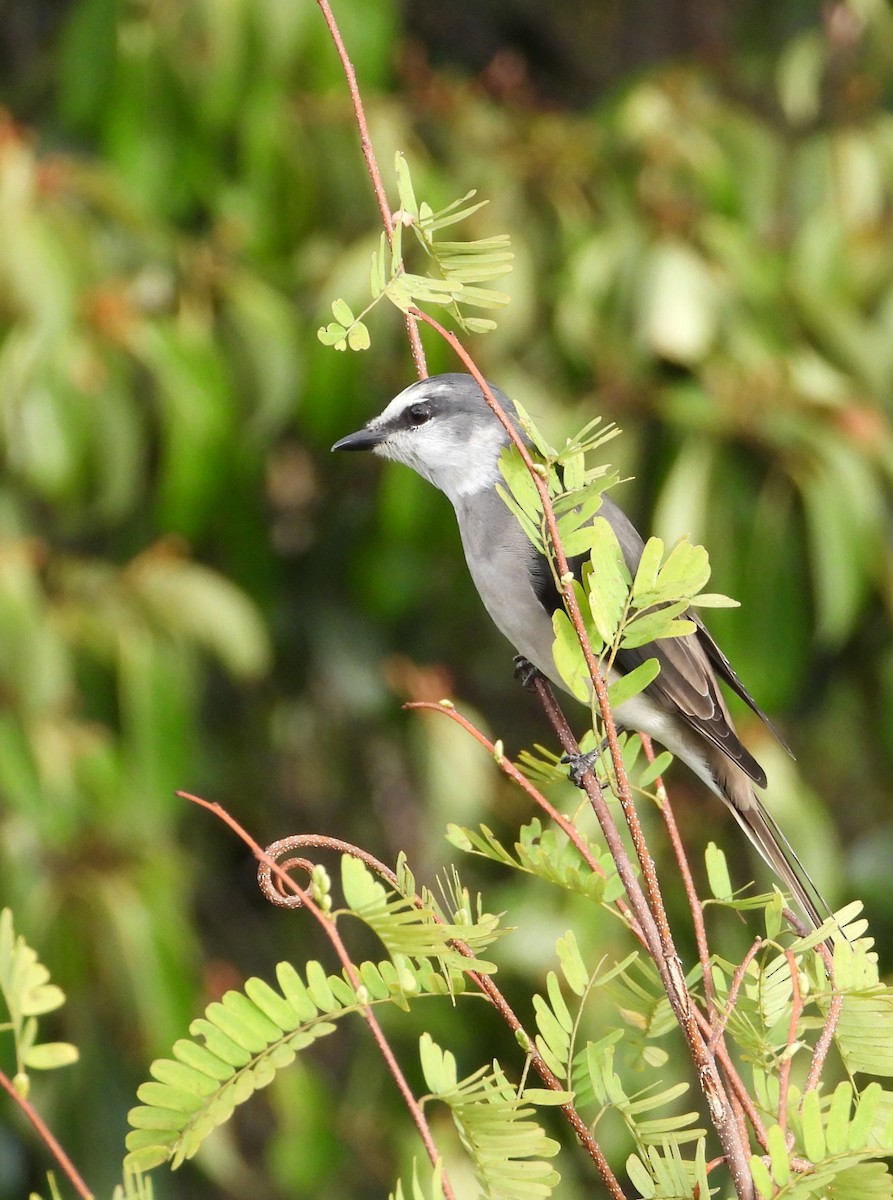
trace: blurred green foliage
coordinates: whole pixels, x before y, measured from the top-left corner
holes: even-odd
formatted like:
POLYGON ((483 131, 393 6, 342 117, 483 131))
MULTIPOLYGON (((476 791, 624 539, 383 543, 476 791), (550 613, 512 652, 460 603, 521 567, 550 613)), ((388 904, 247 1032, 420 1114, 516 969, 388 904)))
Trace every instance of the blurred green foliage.
MULTIPOLYGON (((282 0, 71 1, 43 64, 44 83, 6 91, 0 145, 0 896, 71 999, 59 1035, 80 1045, 83 1061, 35 1096, 98 1193, 116 1181, 126 1112, 149 1055, 165 1052, 203 1002, 302 945, 301 919, 267 912, 254 894, 251 868, 224 833, 172 795, 181 786, 222 800, 263 840, 300 828, 348 836, 389 857, 406 848, 420 874, 447 861, 446 822, 516 822, 527 810, 448 723, 399 713, 400 697, 454 690, 480 708, 514 752, 543 726, 511 681, 509 652, 477 608, 445 504, 409 471, 328 460, 327 446, 377 411, 412 375, 401 322, 381 309, 370 318, 374 346, 363 356, 334 354, 314 336, 336 295, 361 308, 379 230, 339 67, 316 5, 282 0)), ((893 18, 882 0, 835 2, 776 53, 743 43, 716 67, 671 62, 631 77, 590 111, 570 113, 499 100, 475 81, 433 72, 404 46, 392 3, 340 0, 336 11, 356 65, 381 163, 407 152, 418 191, 436 209, 472 188, 492 202, 469 222, 471 237, 510 231, 516 255, 498 330, 473 346, 488 374, 558 435, 602 412, 625 430, 611 449, 629 483, 617 495, 642 526, 672 540, 685 531, 709 546, 716 587, 743 602, 710 622, 758 700, 780 718, 801 758, 797 773, 752 731, 772 781, 770 802, 825 890, 866 895, 875 928, 893 942, 889 865, 893 834, 885 803, 893 760, 891 496, 893 379, 893 18)), ((361 1034, 283 1080, 198 1163, 157 1186, 159 1196, 384 1195, 404 1147, 394 1098, 361 1034)), ((494 872, 490 905, 516 912, 525 944, 504 943, 502 971, 540 980, 555 939, 574 918, 494 872)), ((0 1116, 0 1197, 17 1197, 42 1177, 6 1115, 0 1116)), ((708 835, 738 843, 683 773, 672 790, 696 858, 708 835)), ((462 1071, 491 1056, 498 1026, 482 1016, 462 1071)), ((428 340, 431 370, 455 368, 441 345, 428 340)))

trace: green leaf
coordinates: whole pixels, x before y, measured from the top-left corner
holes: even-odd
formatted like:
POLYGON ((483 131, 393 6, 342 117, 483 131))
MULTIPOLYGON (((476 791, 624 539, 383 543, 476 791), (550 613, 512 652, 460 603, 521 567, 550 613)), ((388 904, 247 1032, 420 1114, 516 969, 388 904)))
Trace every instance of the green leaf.
POLYGON ((714 897, 721 901, 727 901, 733 898, 733 891, 726 858, 722 850, 714 842, 709 842, 705 854, 705 861, 709 886, 714 897))
POLYGON ((8 1017, 6 1029, 12 1033, 19 1074, 25 1069, 46 1070, 67 1065, 78 1059, 77 1047, 62 1042, 37 1043, 38 1018, 61 1007, 65 998, 61 989, 50 983, 50 972, 23 937, 15 933, 12 911, 4 907, 0 912, 0 995, 8 1017))
POLYGON ((656 658, 649 658, 626 674, 621 676, 615 681, 609 685, 608 692, 610 707, 615 711, 629 700, 638 695, 656 679, 660 672, 660 664, 656 658))
POLYGON ((519 401, 515 400, 515 406, 519 421, 524 432, 542 459, 548 462, 556 457, 557 451, 545 439, 542 433, 526 409, 519 401))
POLYGON ((417 220, 419 216, 419 208, 413 185, 409 166, 405 156, 402 152, 398 151, 395 156, 395 168, 400 208, 417 220))
MULTIPOLYGON (((290 963, 279 963, 277 973, 281 994, 259 978, 247 981, 244 992, 230 991, 207 1008, 205 1017, 194 1021, 189 1029, 195 1041, 180 1038, 174 1047, 174 1058, 155 1061, 151 1068, 153 1079, 141 1085, 137 1093, 143 1104, 131 1111, 127 1165, 145 1168, 170 1160, 175 1165, 195 1154, 210 1131, 230 1118, 231 1112, 293 1062, 295 1054, 337 1029, 334 1021, 357 1010, 360 1004, 352 984, 343 976, 327 976, 319 963, 312 961, 306 965, 306 983, 290 963)), ((396 984, 394 964, 363 963, 356 967, 370 995, 363 1003, 406 1003, 404 991, 396 984)), ((352 885, 355 894, 373 904, 387 892, 358 862, 352 885)), ((431 969, 413 972, 413 988, 418 995, 443 995, 448 988, 441 975, 431 969)), ((436 1048, 430 1053, 437 1062, 440 1082, 449 1085, 449 1063, 436 1048)))
POLYGON ((637 786, 642 789, 647 789, 659 778, 665 774, 673 760, 673 755, 668 751, 663 751, 657 754, 652 762, 644 766, 637 779, 637 786))
POLYGON ((360 351, 368 349, 371 344, 370 335, 367 326, 358 320, 348 332, 347 339, 349 347, 355 351, 360 351))
MULTIPOLYGON (((650 588, 644 586, 645 577, 636 595, 636 607, 647 608, 698 594, 710 578, 709 558, 705 549, 682 538, 675 543, 658 571, 656 580, 650 588)), ((653 565, 654 549, 649 556, 649 574, 653 565)))
POLYGON ((800 1113, 802 1124, 803 1147, 807 1157, 814 1162, 821 1162, 826 1156, 826 1146, 823 1121, 820 1103, 819 1092, 814 1089, 805 1093, 801 1102, 800 1113))
POLYGON ((584 704, 588 703, 591 685, 590 675, 574 628, 565 612, 559 609, 552 614, 552 621, 555 638, 552 649, 553 658, 559 674, 573 696, 584 704))
POLYGON ((490 332, 497 328, 497 324, 494 320, 481 318, 462 317, 459 322, 464 330, 471 333, 483 333, 490 332))
POLYGON ((583 996, 587 988, 589 980, 589 975, 578 946, 573 930, 569 929, 556 943, 556 949, 563 974, 568 985, 577 996, 583 996))
POLYGON ((687 611, 688 603, 685 599, 674 604, 670 604, 656 612, 648 612, 641 615, 636 614, 625 627, 621 641, 622 646, 628 648, 636 648, 660 639, 685 636, 694 632, 697 627, 693 621, 686 619, 678 619, 680 613, 687 611))
POLYGON ((768 1130, 768 1146, 772 1178, 779 1187, 783 1187, 790 1182, 791 1175, 790 1160, 785 1138, 785 1132, 777 1125, 771 1125, 768 1130))
POLYGON ((701 593, 689 599, 689 605, 697 607, 720 608, 733 608, 740 607, 740 602, 722 594, 718 593, 701 593))
POLYGON ((632 600, 637 607, 644 607, 654 602, 652 598, 657 586, 657 577, 664 554, 664 544, 661 538, 651 536, 645 544, 632 587, 632 600))
POLYGON ((332 346, 337 350, 346 350, 347 346, 346 337, 346 329, 342 326, 333 322, 324 327, 320 327, 317 332, 317 337, 320 342, 325 345, 332 346))
POLYGON ((332 302, 332 311, 336 322, 340 325, 346 327, 350 326, 355 320, 354 315, 349 305, 343 299, 339 298, 332 302))
MULTIPOLYGON (((444 1195, 442 1180, 442 1164, 439 1159, 433 1167, 430 1186, 427 1190, 423 1189, 418 1177, 418 1164, 414 1158, 413 1163, 412 1192, 411 1200, 444 1200, 444 1195)), ((406 1193, 403 1188, 402 1182, 398 1181, 396 1190, 389 1195, 389 1200, 407 1200, 406 1193)))
POLYGON ((750 1168, 754 1184, 761 1200, 772 1200, 776 1193, 772 1177, 762 1159, 755 1155, 750 1158, 750 1168))
POLYGON ((587 582, 589 607, 595 627, 604 643, 609 646, 613 643, 625 611, 631 582, 629 572, 624 560, 622 551, 615 533, 605 518, 596 516, 592 522, 593 540, 591 555, 592 572, 587 582))
POLYGON ((457 1085, 457 1075, 455 1058, 450 1052, 442 1050, 427 1032, 421 1035, 419 1045, 420 1061, 426 1085, 433 1094, 443 1094, 451 1092, 457 1085))
POLYGON ((554 1156, 559 1148, 558 1143, 544 1135, 542 1130, 531 1118, 533 1111, 516 1093, 496 1063, 490 1071, 480 1069, 461 1081, 457 1078, 453 1056, 443 1051, 425 1033, 420 1042, 425 1080, 437 1098, 449 1107, 464 1147, 471 1157, 479 1183, 486 1195, 494 1200, 538 1200, 549 1195, 560 1177, 543 1159, 554 1156))
POLYGON ((561 1106, 573 1102, 574 1093, 569 1091, 554 1090, 547 1088, 525 1088, 521 1094, 521 1100, 540 1106, 561 1106))
POLYGON ((48 1070, 72 1064, 79 1060, 79 1052, 77 1047, 69 1043, 63 1042, 46 1042, 31 1047, 21 1058, 24 1066, 33 1070, 48 1070))

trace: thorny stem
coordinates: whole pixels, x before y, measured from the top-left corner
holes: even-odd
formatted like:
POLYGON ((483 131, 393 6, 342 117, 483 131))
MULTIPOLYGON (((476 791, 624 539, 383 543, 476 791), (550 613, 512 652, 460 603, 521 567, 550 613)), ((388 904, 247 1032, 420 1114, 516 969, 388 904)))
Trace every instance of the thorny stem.
POLYGON ((787 1104, 794 1045, 796 1041, 798 1024, 803 1011, 803 1003, 799 980, 798 966, 795 957, 789 949, 785 949, 784 953, 788 964, 792 986, 792 999, 787 1041, 787 1051, 780 1066, 779 1077, 779 1094, 778 1123, 784 1133, 787 1128, 787 1104))
MULTIPOLYGON (((573 577, 558 533, 557 522, 545 479, 536 469, 527 447, 502 409, 480 371, 457 337, 425 312, 415 309, 411 311, 437 331, 456 353, 479 386, 486 401, 505 428, 525 464, 538 491, 556 565, 564 603, 586 661, 603 720, 617 784, 617 793, 644 878, 648 917, 638 904, 639 888, 627 889, 630 902, 650 942, 650 926, 656 927, 657 943, 651 951, 677 1020, 687 1040, 710 1117, 719 1138, 739 1200, 753 1200, 754 1186, 748 1163, 747 1149, 713 1056, 708 1053, 671 934, 653 862, 635 809, 605 682, 591 646, 573 588, 573 577)), ((581 782, 594 806, 598 804, 601 790, 593 773, 588 771, 581 782)), ((544 684, 540 681, 536 687, 541 697, 544 684)))
MULTIPOLYGON (((758 939, 735 974, 729 994, 729 1002, 720 1018, 720 1025, 717 1030, 706 1017, 699 1018, 708 1041, 708 1052, 716 1054, 731 1093, 731 1098, 737 1107, 739 1123, 743 1118, 749 1122, 760 1145, 765 1149, 768 1145, 765 1127, 723 1041, 722 1034, 731 1013, 748 964, 762 944, 758 939)), ((585 842, 580 839, 576 830, 505 756, 496 757, 497 764, 506 775, 524 789, 566 833, 572 840, 593 870, 599 870, 598 863, 593 859, 585 842)), ((490 753, 495 755, 495 746, 465 717, 449 704, 430 702, 409 702, 404 707, 411 709, 424 709, 440 712, 449 717, 467 731, 490 753)), ((616 902, 638 940, 648 949, 647 940, 629 906, 621 900, 616 902)), ((622 842, 617 836, 615 857, 621 854, 629 865, 622 842)), ((574 744, 570 730, 566 748, 573 752, 574 744)), ((357 849, 357 854, 367 861, 371 858, 357 849)), ((316 844, 308 834, 306 844, 316 844)), ((556 704, 559 719, 564 716, 556 704)), ((742 1140, 746 1140, 746 1130, 742 1129, 742 1140)), ((283 903, 279 897, 274 902, 283 903)), ((828 1039, 829 1046, 833 1030, 828 1039)))
MULTIPOLYGON (((233 830, 251 850, 259 862, 267 866, 282 884, 300 897, 302 904, 313 915, 328 938, 354 990, 362 988, 362 981, 333 921, 322 911, 309 894, 296 883, 286 871, 258 845, 247 831, 220 805, 179 790, 177 795, 211 811, 233 830)), ((416 1099, 382 1030, 370 1007, 366 1005, 359 1007, 359 1013, 367 1025, 399 1089, 415 1123, 432 1165, 436 1166, 441 1158, 422 1108, 416 1099)), ((447 1200, 455 1200, 455 1196, 444 1169, 442 1177, 442 1187, 447 1200)))
MULTIPOLYGON (((699 959, 703 975, 708 1018, 712 1021, 715 1016, 715 992, 710 962, 710 956, 703 914, 703 908, 695 887, 690 867, 667 792, 662 779, 658 777, 656 784, 659 806, 682 878, 691 913, 699 959)), ((651 738, 644 734, 639 734, 647 761, 652 764, 655 758, 651 738)))
POLYGON ((743 984, 749 965, 764 943, 761 938, 757 938, 748 951, 742 961, 736 969, 732 978, 726 1004, 724 1010, 719 1016, 718 1022, 714 1027, 708 1045, 709 1050, 714 1050, 722 1036, 728 1021, 734 1009, 740 989, 743 984))
MULTIPOLYGON (((489 976, 470 970, 467 975, 491 1002, 515 1034, 519 1035, 526 1048, 530 1062, 545 1084, 553 1091, 565 1091, 565 1087, 548 1066, 505 998, 489 976)), ((311 846, 352 855, 378 874, 398 892, 400 888, 399 878, 390 868, 362 849, 342 840, 322 835, 307 834, 288 837, 268 846, 266 852, 270 857, 298 848, 311 846)), ((594 1162, 613 1200, 625 1200, 625 1195, 592 1133, 571 1102, 560 1106, 581 1143, 594 1162)), ((271 902, 280 906, 289 906, 283 896, 272 887, 270 866, 263 861, 258 871, 262 890, 271 902)), ((450 944, 462 955, 469 958, 476 957, 470 947, 459 939, 450 939, 450 944)), ((440 710, 440 706, 419 702, 406 707, 429 707, 440 710)), ((420 898, 413 897, 416 907, 423 907, 420 898)), ((435 913, 433 918, 440 923, 435 913)))
MULTIPOLYGON (((716 999, 703 907, 696 890, 687 854, 681 839, 672 806, 662 778, 658 777, 656 787, 659 805, 681 875, 689 906, 703 978, 708 1022, 712 1026, 717 1020, 716 999)), ((723 1040, 724 1021, 718 1034, 709 1036, 707 1051, 712 1055, 719 1044, 723 1052, 720 1064, 741 1134, 742 1142, 747 1143, 746 1114, 739 1097, 739 1092, 745 1090, 737 1072, 733 1070, 723 1040)), ((651 738, 644 734, 639 734, 648 763, 654 763, 654 753, 651 738)))
POLYGON ((20 1094, 6 1074, 0 1069, 0 1084, 31 1123, 42 1141, 54 1157, 76 1192, 84 1200, 93 1200, 93 1194, 89 1189, 66 1152, 46 1124, 40 1114, 28 1100, 20 1094))
MULTIPOLYGON (((363 154, 389 244, 393 242, 393 219, 369 132, 368 125, 355 71, 328 0, 317 0, 333 41, 342 66, 351 99, 363 154)), ((417 321, 414 315, 407 313, 405 320, 414 364, 419 378, 424 378, 428 375, 425 354, 421 342, 417 321)))
MULTIPOLYGON (((581 856, 593 872, 604 877, 604 871, 592 854, 591 849, 572 821, 559 812, 517 767, 514 763, 503 754, 496 755, 496 747, 476 726, 450 704, 421 701, 405 703, 404 708, 438 712, 450 718, 473 736, 486 751, 493 756, 500 770, 517 785, 521 787, 574 844, 581 856)), ((648 944, 645 935, 636 917, 627 903, 619 898, 617 906, 633 933, 647 950, 648 944)))
POLYGON ((825 1024, 813 1050, 813 1055, 804 1089, 804 1095, 818 1086, 827 1055, 831 1047, 836 1029, 843 1008, 843 996, 842 992, 834 991, 825 1024))

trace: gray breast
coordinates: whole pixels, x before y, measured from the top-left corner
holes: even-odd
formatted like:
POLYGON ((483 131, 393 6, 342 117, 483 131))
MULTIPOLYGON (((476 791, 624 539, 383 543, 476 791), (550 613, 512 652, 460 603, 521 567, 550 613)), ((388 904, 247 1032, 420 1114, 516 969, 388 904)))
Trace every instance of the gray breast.
POLYGON ((455 508, 467 564, 474 583, 492 621, 519 653, 531 661, 541 672, 560 686, 552 655, 553 634, 551 620, 536 595, 531 582, 530 567, 535 551, 520 526, 494 488, 456 499, 455 508))

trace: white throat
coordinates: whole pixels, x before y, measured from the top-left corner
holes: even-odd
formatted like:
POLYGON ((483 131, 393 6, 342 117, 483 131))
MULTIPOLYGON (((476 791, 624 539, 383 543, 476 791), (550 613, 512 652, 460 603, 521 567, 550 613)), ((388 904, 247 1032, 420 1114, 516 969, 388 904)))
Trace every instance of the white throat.
POLYGON ((428 428, 398 432, 376 447, 374 453, 407 465, 445 494, 454 505, 462 498, 491 488, 500 477, 498 459, 507 438, 500 424, 488 422, 487 426, 473 430, 463 443, 439 434, 436 430, 428 428))

